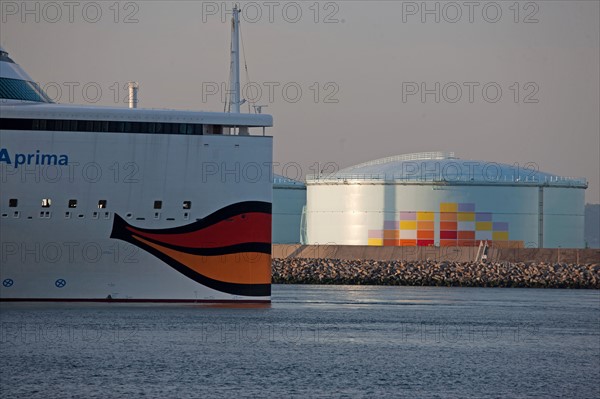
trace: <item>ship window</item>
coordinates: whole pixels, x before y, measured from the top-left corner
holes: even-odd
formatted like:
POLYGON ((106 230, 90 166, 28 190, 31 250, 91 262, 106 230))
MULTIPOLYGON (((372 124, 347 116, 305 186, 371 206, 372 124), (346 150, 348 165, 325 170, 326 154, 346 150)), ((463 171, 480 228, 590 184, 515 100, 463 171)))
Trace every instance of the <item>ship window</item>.
POLYGON ((70 208, 76 208, 77 206, 77 200, 73 199, 71 199, 70 201, 69 199, 68 206, 70 208))
POLYGON ((155 212, 154 215, 154 219, 160 219, 160 214, 159 212, 155 212))
POLYGON ((8 216, 8 214, 4 213, 2 214, 2 218, 7 218, 8 216))
POLYGON ((155 133, 156 127, 156 123, 151 123, 153 122, 149 123, 148 124, 148 132, 151 133, 155 133))
POLYGON ((51 199, 47 198, 43 198, 41 204, 43 208, 49 208, 51 205, 51 199))
POLYGON ((126 218, 131 219, 133 215, 131 214, 133 213, 127 213, 126 216, 126 218))
POLYGON ((14 218, 19 218, 20 214, 20 213, 19 211, 15 211, 13 215, 14 218))
POLYGON ((98 212, 93 212, 92 216, 94 220, 95 219, 98 219, 98 212))
POLYGON ((18 79, 4 78, 0 78, 0 98, 5 99, 10 99, 28 101, 52 103, 51 100, 36 83, 18 79))
POLYGON ((110 217, 110 212, 105 212, 104 217, 105 219, 109 219, 110 217))
POLYGON ((107 200, 99 200, 98 203, 98 207, 99 209, 103 209, 107 207, 107 200))
POLYGON ((189 214, 190 213, 186 212, 184 214, 184 220, 189 220, 189 214))
POLYGON ((13 208, 18 206, 18 199, 16 199, 12 198, 14 199, 9 199, 9 207, 13 208))
POLYGON ((162 209, 162 201, 158 200, 154 201, 154 209, 162 209))
POLYGON ((190 124, 185 125, 187 126, 186 132, 189 136, 190 135, 194 134, 194 125, 190 124))
POLYGON ((191 203, 192 205, 191 201, 183 201, 183 209, 189 210, 190 208, 191 210, 191 203))
POLYGON ((65 218, 69 219, 71 216, 71 212, 67 211, 66 213, 65 211, 65 218))

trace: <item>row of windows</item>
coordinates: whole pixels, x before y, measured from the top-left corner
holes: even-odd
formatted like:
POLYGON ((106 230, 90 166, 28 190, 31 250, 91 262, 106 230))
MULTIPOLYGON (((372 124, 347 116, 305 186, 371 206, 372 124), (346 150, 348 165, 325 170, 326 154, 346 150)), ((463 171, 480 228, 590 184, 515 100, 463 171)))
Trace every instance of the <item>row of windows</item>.
MULTIPOLYGON (((79 120, 32 119, 0 118, 2 129, 11 130, 59 131, 100 132, 125 133, 146 133, 169 134, 192 135, 203 135, 204 124, 173 123, 137 122, 115 121, 79 120)), ((222 134, 223 131, 222 126, 216 126, 210 125, 210 133, 215 134, 222 134)))
MULTIPOLYGON (((103 212, 103 213, 94 211, 92 214, 92 219, 98 219, 102 218, 107 220, 110 219, 111 212, 103 212)), ((38 218, 47 219, 52 219, 52 212, 48 211, 41 211, 38 218)), ((67 211, 64 215, 65 219, 71 219, 72 216, 75 217, 71 211, 67 211)), ((13 211, 13 218, 21 218, 21 212, 19 211, 13 211)), ((155 212, 153 218, 157 220, 161 219, 161 212, 155 212)), ((183 220, 189 220, 190 215, 188 211, 183 214, 183 220)), ((133 219, 133 213, 128 213, 124 216, 128 219, 133 219)), ((86 215, 82 214, 77 214, 77 219, 84 219, 86 215)), ((3 218, 8 218, 10 214, 6 213, 2 213, 1 216, 3 218)), ((136 217, 135 220, 146 220, 146 217, 136 217)), ((175 218, 170 217, 165 219, 168 221, 174 221, 175 218)), ((34 219, 30 215, 27 219, 34 219)))
MULTIPOLYGON (((50 208, 52 205, 52 198, 43 198, 41 201, 42 208, 50 208)), ((69 199, 68 202, 68 208, 77 208, 78 203, 78 199, 69 199)), ((99 200, 97 204, 98 209, 102 209, 107 208, 108 200, 99 200)), ((163 205, 163 200, 156 200, 153 205, 153 209, 158 210, 162 209, 163 205)), ((192 202, 187 200, 182 202, 182 209, 186 210, 190 210, 192 206, 192 202)), ((18 199, 12 197, 9 201, 9 207, 14 208, 18 207, 18 199)))

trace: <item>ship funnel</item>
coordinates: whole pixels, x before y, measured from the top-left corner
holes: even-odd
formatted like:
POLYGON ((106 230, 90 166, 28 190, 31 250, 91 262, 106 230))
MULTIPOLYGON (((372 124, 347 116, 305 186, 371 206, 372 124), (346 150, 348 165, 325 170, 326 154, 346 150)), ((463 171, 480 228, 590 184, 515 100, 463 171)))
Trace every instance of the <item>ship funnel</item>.
POLYGON ((139 84, 136 82, 128 82, 129 104, 129 109, 133 109, 137 108, 138 100, 138 94, 139 84))

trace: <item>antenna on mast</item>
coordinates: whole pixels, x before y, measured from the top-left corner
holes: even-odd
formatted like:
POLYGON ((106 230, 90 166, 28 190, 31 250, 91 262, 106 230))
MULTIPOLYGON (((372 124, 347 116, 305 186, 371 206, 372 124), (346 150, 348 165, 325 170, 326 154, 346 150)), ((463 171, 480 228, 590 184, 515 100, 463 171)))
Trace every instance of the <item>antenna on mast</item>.
POLYGON ((233 7, 232 26, 231 55, 231 74, 230 76, 231 104, 233 106, 232 113, 240 113, 240 104, 241 106, 240 93, 239 48, 239 13, 240 11, 237 4, 233 7))

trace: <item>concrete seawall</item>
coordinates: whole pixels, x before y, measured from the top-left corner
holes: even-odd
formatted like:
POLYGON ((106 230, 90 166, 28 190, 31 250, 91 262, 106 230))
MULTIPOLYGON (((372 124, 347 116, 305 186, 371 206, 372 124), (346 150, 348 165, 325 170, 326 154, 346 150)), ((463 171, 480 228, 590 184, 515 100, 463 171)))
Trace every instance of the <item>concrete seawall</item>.
MULTIPOLYGON (((357 260, 362 259, 375 260, 436 261, 471 262, 475 259, 478 247, 383 247, 369 246, 323 245, 273 244, 273 258, 288 258, 357 260)), ((600 249, 566 249, 556 248, 552 249, 522 248, 489 248, 488 257, 489 261, 506 262, 532 262, 561 263, 561 262, 582 264, 593 263, 600 263, 600 249)))

